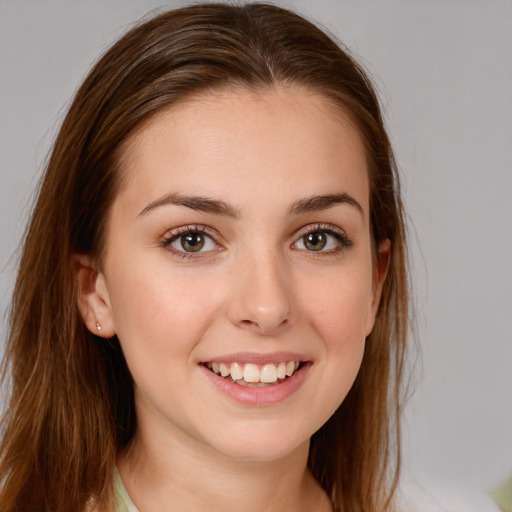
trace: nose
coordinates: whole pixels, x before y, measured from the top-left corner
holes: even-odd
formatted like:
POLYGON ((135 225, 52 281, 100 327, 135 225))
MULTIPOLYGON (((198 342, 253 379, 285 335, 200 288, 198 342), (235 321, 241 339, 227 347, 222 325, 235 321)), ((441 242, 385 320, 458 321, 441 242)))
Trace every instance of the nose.
POLYGON ((237 267, 236 274, 233 278, 232 294, 228 309, 228 315, 233 325, 263 335, 272 335, 276 334, 292 321, 292 310, 293 292, 292 280, 284 265, 278 255, 270 253, 260 257, 254 256, 243 259, 237 267))

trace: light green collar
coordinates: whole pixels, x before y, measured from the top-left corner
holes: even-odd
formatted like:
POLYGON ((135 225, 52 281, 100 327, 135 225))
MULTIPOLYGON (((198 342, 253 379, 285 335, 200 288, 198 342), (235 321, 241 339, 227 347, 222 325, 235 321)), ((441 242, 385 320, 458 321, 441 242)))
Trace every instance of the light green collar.
POLYGON ((126 489, 119 473, 119 471, 116 471, 116 475, 115 488, 117 504, 116 508, 116 512, 139 512, 133 503, 126 489))
POLYGON ((503 483, 493 494, 495 500, 502 510, 506 512, 512 512, 512 477, 503 483))

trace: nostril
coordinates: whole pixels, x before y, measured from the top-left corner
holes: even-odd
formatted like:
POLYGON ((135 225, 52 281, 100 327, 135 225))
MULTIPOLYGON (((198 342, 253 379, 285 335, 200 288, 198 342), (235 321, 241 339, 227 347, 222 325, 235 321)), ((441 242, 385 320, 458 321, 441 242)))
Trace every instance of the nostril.
POLYGON ((289 323, 287 319, 283 319, 281 322, 274 326, 274 322, 268 322, 264 321, 264 320, 260 322, 251 320, 245 320, 247 319, 238 321, 239 327, 246 328, 250 328, 254 329, 255 328, 263 332, 267 332, 273 331, 277 328, 281 328, 285 326, 289 323))

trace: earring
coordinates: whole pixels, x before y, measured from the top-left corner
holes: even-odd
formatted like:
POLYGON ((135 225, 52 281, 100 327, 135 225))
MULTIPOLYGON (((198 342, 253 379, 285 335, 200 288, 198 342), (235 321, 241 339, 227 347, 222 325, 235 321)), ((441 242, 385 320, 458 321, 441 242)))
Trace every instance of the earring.
POLYGON ((101 329, 102 329, 100 324, 98 323, 100 322, 96 322, 96 327, 97 331, 101 331, 101 329))

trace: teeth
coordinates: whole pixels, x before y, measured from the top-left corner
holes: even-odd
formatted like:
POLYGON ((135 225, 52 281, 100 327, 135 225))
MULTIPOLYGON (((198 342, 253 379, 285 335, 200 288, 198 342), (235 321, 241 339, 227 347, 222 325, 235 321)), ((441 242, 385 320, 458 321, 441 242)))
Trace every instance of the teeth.
POLYGON ((300 365, 300 361, 289 361, 287 362, 281 362, 277 364, 271 363, 267 363, 261 367, 252 363, 248 363, 244 364, 235 362, 231 363, 221 363, 217 362, 209 363, 205 365, 215 373, 225 378, 231 378, 231 380, 237 382, 242 385, 251 384, 256 384, 260 385, 276 383, 278 380, 282 380, 293 375, 300 365))
POLYGON ((264 383, 271 383, 276 382, 278 377, 277 374, 277 370, 275 365, 273 364, 268 364, 263 367, 261 371, 261 375, 259 380, 264 383))
POLYGON ((260 380, 260 371, 257 365, 253 364, 245 364, 245 366, 243 374, 243 379, 247 382, 259 382, 260 380))
POLYGON ((282 362, 278 364, 277 371, 277 378, 282 379, 284 379, 286 376, 286 363, 282 362))
POLYGON ((231 378, 236 381, 237 380, 241 380, 243 377, 243 372, 242 368, 237 362, 231 364, 230 370, 231 378))
POLYGON ((286 374, 287 376, 291 376, 294 373, 295 369, 295 362, 293 361, 291 361, 286 364, 286 374))
POLYGON ((223 377, 227 377, 230 373, 230 369, 226 364, 222 363, 220 363, 220 375, 223 377))

